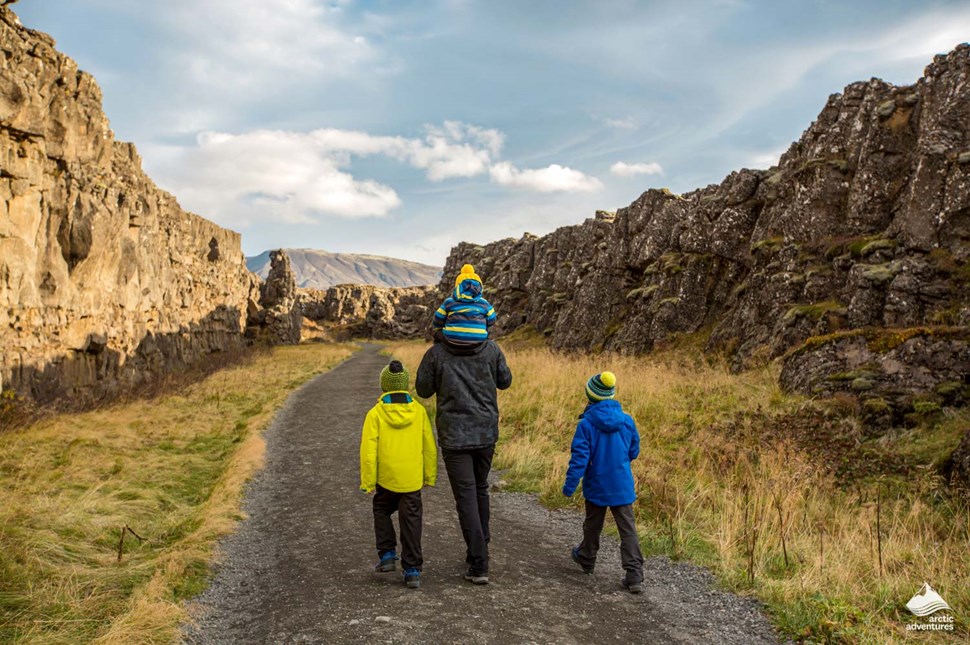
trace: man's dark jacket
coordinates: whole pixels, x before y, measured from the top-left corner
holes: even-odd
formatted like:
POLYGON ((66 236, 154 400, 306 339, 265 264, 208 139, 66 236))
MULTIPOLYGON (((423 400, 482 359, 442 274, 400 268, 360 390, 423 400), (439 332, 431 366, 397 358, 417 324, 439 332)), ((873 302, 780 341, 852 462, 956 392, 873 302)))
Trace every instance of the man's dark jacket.
POLYGON ((470 349, 458 349, 443 343, 434 344, 424 355, 416 376, 416 390, 419 397, 428 398, 436 394, 436 423, 439 445, 446 450, 467 450, 492 446, 497 442, 499 414, 496 389, 507 389, 512 384, 512 375, 501 349, 490 339, 478 346, 470 349))

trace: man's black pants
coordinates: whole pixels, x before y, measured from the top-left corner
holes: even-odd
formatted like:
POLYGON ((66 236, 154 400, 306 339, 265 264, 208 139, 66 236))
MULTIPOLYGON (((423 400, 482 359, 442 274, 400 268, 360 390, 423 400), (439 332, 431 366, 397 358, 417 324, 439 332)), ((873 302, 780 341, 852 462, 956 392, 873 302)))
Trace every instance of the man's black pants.
POLYGON ((642 569, 643 563, 635 521, 631 504, 611 507, 598 506, 586 500, 585 505, 586 515, 583 527, 584 538, 578 549, 578 558, 583 568, 593 568, 600 545, 600 538, 606 515, 607 509, 611 510, 621 538, 621 560, 627 583, 641 583, 643 579, 642 569))
POLYGON ((399 493, 388 490, 378 485, 373 501, 374 523, 378 555, 382 556, 389 551, 395 551, 397 546, 397 538, 391 517, 394 512, 399 512, 400 535, 402 548, 401 561, 403 569, 414 568, 421 569, 423 562, 421 543, 423 506, 422 505, 421 490, 405 493, 399 493))
POLYGON ((488 477, 495 448, 493 446, 471 450, 452 450, 442 449, 442 455, 455 501, 461 529, 466 545, 466 561, 473 575, 487 575, 489 565, 488 544, 490 539, 489 528, 489 504, 488 477))

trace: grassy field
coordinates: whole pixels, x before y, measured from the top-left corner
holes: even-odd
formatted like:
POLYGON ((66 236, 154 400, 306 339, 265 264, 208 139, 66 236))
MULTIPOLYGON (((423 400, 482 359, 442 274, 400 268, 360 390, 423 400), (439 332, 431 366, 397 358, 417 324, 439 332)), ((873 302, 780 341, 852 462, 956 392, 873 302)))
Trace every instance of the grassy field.
POLYGON ((312 344, 275 348, 166 396, 107 407, 95 411, 44 419, 30 427, 0 434, 0 615, 0 643, 172 643, 185 613, 182 601, 202 590, 216 539, 230 531, 240 517, 239 505, 243 484, 261 463, 264 447, 261 434, 275 410, 297 386, 351 354, 350 346, 312 344), (127 524, 144 542, 127 533, 122 560, 118 561, 120 530, 127 524))
MULTIPOLYGON (((855 415, 858 406, 844 400, 819 404, 784 395, 778 388, 774 367, 733 375, 720 365, 689 357, 697 354, 671 352, 652 357, 568 356, 514 344, 505 348, 514 376, 513 388, 501 394, 502 432, 495 465, 513 489, 536 492, 549 507, 580 506, 579 494, 569 501, 560 494, 577 416, 585 406, 584 383, 590 375, 608 369, 618 374, 618 398, 639 423, 643 450, 633 469, 640 496, 636 506, 644 553, 682 558, 711 567, 726 588, 755 595, 765 602, 774 622, 785 635, 806 642, 886 642, 892 640, 966 641, 970 598, 970 513, 947 495, 934 469, 970 426, 967 411, 938 415, 913 429, 892 431, 879 438, 868 438, 855 415), (904 626, 914 619, 903 606, 926 580, 953 606, 958 629, 953 635, 908 633, 904 626)), ((414 372, 426 347, 417 343, 392 346, 391 352, 414 372)))

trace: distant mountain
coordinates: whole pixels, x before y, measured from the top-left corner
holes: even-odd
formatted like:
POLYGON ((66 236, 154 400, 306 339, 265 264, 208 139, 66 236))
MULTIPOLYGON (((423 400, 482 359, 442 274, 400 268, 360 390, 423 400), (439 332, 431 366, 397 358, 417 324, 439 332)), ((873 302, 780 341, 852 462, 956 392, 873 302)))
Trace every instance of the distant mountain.
MULTIPOLYGON (((394 258, 361 254, 337 253, 311 249, 284 249, 290 259, 297 286, 315 289, 326 289, 337 284, 365 284, 386 287, 406 287, 437 284, 442 274, 442 268, 394 258)), ((265 279, 270 267, 269 250, 256 256, 247 258, 247 265, 250 270, 265 279)))

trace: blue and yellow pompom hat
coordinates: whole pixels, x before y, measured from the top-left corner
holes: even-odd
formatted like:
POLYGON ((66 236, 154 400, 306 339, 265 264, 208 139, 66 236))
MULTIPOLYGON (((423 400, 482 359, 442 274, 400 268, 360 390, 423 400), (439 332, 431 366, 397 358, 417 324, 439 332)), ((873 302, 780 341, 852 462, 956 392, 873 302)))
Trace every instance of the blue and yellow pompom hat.
POLYGON ((460 300, 473 300, 482 294, 483 288, 483 284, 481 279, 475 272, 474 267, 470 264, 464 264, 455 282, 454 298, 460 300))
POLYGON ((605 371, 591 377, 587 382, 586 387, 586 394, 589 401, 593 403, 614 398, 616 391, 616 376, 611 372, 605 371))

